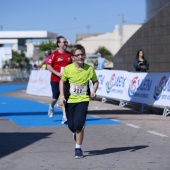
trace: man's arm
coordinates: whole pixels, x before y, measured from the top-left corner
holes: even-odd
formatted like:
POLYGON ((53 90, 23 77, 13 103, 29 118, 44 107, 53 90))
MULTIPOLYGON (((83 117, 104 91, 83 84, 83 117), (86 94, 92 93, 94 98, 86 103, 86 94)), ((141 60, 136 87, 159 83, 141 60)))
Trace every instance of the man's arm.
POLYGON ((62 73, 55 71, 51 65, 47 64, 47 69, 52 73, 61 78, 62 74, 62 73))
POLYGON ((64 91, 65 82, 61 79, 59 83, 60 97, 59 103, 62 107, 63 103, 63 100, 65 100, 64 91))

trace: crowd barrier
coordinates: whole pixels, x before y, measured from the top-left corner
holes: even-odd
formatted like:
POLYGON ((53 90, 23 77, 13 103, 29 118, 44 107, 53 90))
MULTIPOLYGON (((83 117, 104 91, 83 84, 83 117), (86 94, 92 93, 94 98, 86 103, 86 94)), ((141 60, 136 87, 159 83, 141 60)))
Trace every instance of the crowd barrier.
MULTIPOLYGON (((164 109, 163 116, 167 116, 170 112, 170 73, 168 72, 145 73, 135 72, 131 72, 116 70, 95 70, 98 77, 99 83, 99 87, 96 94, 104 98, 115 99, 120 101, 120 106, 124 106, 124 102, 131 102, 141 104, 143 110, 145 105, 149 105, 153 107, 160 107, 164 109)), ((30 94, 42 96, 52 96, 51 88, 50 83, 50 77, 51 73, 47 70, 33 70, 30 76, 27 88, 27 93, 30 94)), ((92 84, 90 84, 90 88, 92 88, 92 84)))
POLYGON ((0 82, 13 82, 17 81, 28 80, 29 76, 29 72, 28 74, 27 70, 14 69, 10 69, 4 68, 6 69, 0 69, 0 82))

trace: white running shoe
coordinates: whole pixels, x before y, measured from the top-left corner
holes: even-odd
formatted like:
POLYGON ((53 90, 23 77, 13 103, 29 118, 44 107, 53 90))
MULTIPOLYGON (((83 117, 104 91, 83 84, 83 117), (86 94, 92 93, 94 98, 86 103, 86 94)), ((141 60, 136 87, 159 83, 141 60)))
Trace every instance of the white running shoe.
POLYGON ((65 117, 63 117, 61 124, 67 124, 67 118, 65 117))
POLYGON ((53 107, 52 109, 50 104, 48 114, 49 118, 53 118, 54 114, 54 109, 53 107))

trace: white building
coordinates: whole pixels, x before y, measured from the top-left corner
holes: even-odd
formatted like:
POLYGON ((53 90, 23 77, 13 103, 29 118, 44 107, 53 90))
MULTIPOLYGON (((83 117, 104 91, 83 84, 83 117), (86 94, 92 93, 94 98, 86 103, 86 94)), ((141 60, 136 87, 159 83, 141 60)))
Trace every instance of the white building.
MULTIPOLYGON (((57 35, 56 33, 52 33, 47 31, 0 31, 0 44, 5 45, 11 45, 12 49, 15 51, 20 51, 22 49, 24 50, 26 55, 28 58, 32 58, 34 56, 34 52, 36 49, 37 43, 34 42, 34 40, 49 39, 56 39, 57 35), (27 42, 27 40, 31 40, 31 42, 27 42)), ((39 42, 38 46, 40 44, 39 42)))
POLYGON ((121 32, 118 25, 116 25, 114 30, 111 32, 106 33, 92 36, 86 38, 82 38, 82 39, 76 41, 76 43, 80 44, 84 46, 86 50, 86 53, 89 54, 95 53, 98 48, 100 47, 104 47, 109 50, 112 54, 114 56, 122 46, 142 25, 124 25, 123 24, 121 32))

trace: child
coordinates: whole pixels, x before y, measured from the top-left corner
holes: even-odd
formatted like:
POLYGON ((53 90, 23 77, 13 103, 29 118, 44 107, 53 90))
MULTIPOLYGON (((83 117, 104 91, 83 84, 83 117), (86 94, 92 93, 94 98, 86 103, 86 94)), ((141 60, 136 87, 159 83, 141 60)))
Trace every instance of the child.
POLYGON ((63 104, 65 100, 64 91, 64 86, 66 81, 68 80, 70 85, 70 95, 68 100, 65 104, 66 111, 67 117, 68 128, 73 132, 75 142, 76 142, 75 150, 75 154, 74 158, 76 159, 85 157, 83 155, 83 153, 81 147, 82 145, 84 133, 84 129, 88 107, 89 102, 90 98, 89 81, 91 80, 93 84, 93 89, 91 93, 91 97, 94 98, 96 97, 96 92, 99 84, 97 78, 96 74, 92 66, 88 65, 89 64, 84 63, 85 55, 85 48, 80 45, 76 45, 72 48, 71 52, 72 60, 74 61, 71 65, 66 66, 64 72, 60 81, 60 102, 61 106, 63 104))

